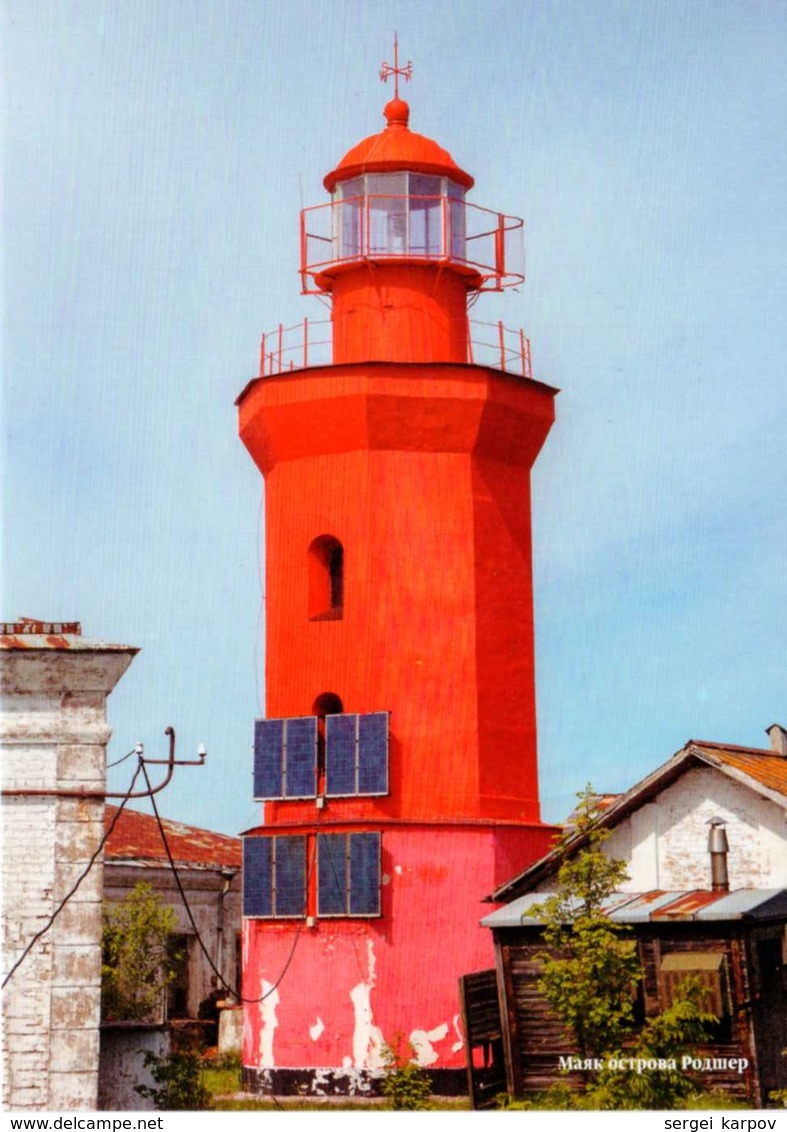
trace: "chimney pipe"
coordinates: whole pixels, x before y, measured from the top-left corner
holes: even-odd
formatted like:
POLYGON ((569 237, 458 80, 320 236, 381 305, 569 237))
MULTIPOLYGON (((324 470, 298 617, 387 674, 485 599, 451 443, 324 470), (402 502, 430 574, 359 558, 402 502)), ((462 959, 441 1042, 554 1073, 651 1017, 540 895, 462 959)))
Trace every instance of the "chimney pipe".
POLYGON ((787 730, 779 724, 772 724, 766 729, 770 742, 770 749, 772 753, 787 758, 787 730))
POLYGON ((729 883, 727 861, 729 847, 723 819, 716 817, 710 820, 710 829, 708 846, 711 858, 711 869, 712 891, 716 892, 729 891, 729 883))

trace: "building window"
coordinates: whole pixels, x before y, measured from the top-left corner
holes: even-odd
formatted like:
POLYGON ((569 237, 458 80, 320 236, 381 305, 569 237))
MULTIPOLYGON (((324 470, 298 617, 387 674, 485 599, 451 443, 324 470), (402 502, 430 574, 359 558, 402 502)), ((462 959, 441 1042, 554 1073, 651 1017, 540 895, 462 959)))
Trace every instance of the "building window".
POLYGON ((308 615, 310 620, 327 620, 343 618, 344 592, 344 549, 340 541, 331 535, 321 535, 310 544, 308 552, 308 615))
POLYGON ((243 912, 245 916, 260 918, 303 918, 306 914, 306 837, 302 835, 291 836, 249 837, 243 841, 243 912))
POLYGON ((319 834, 317 857, 317 916, 322 917, 353 916, 380 916, 380 869, 381 835, 376 832, 344 834, 319 834))
POLYGON ((263 719, 255 721, 254 758, 254 800, 306 798, 315 797, 317 790, 317 753, 318 737, 316 716, 285 719, 263 719))
POLYGON ((730 1011, 730 999, 727 969, 724 952, 718 951, 697 952, 670 952, 662 956, 659 975, 662 1009, 666 1009, 681 998, 681 984, 688 978, 698 979, 707 992, 702 1008, 715 1016, 718 1021, 713 1028, 713 1036, 723 1039, 729 1027, 730 1011))
POLYGON ((389 712, 376 712, 365 714, 344 714, 328 716, 325 721, 325 792, 328 797, 384 795, 388 793, 389 712))
POLYGON ((167 938, 167 959, 170 979, 167 989, 167 1019, 184 1019, 189 1017, 189 991, 190 941, 188 935, 174 934, 167 938))

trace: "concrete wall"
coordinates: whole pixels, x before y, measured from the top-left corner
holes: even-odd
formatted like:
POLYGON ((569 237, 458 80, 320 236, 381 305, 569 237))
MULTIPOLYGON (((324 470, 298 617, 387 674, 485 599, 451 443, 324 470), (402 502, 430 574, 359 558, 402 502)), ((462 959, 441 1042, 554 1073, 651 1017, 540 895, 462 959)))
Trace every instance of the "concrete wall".
MULTIPOLYGON (((0 717, 0 762, 3 778, 3 971, 7 974, 37 932, 45 927, 88 864, 103 835, 106 746, 110 733, 106 720, 106 699, 137 651, 123 646, 98 645, 75 636, 53 647, 47 638, 28 637, 23 648, 0 648, 0 674, 3 696, 0 717)), ((97 1103, 100 991, 102 869, 98 861, 11 978, 4 992, 3 1045, 3 1103, 12 1110, 74 1110, 95 1108, 97 1103)))
POLYGON ((144 1066, 144 1055, 149 1052, 163 1058, 170 1050, 170 1035, 167 1026, 111 1025, 102 1028, 98 1106, 101 1111, 150 1111, 154 1109, 153 1100, 136 1093, 136 1085, 154 1085, 150 1069, 144 1066))

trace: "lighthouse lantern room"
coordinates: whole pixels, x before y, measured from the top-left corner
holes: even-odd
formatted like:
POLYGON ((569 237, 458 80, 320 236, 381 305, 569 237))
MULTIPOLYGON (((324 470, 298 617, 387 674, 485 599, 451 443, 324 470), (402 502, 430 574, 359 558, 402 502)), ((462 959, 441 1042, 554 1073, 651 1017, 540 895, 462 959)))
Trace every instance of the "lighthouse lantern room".
MULTIPOLYGON (((332 199, 301 212, 300 266, 304 292, 327 296, 331 304, 331 359, 318 360, 311 323, 265 336, 259 373, 238 398, 240 436, 265 478, 266 630, 266 717, 255 722, 253 782, 264 816, 244 837, 244 1075, 247 1088, 371 1089, 398 1034, 444 1090, 464 1088, 465 1049, 457 991, 459 974, 492 966, 491 945, 479 925, 484 895, 547 848, 555 831, 540 821, 537 775, 529 472, 553 422, 555 390, 531 378, 526 337, 493 325, 484 352, 467 314, 470 298, 522 281, 521 220, 478 207, 465 198, 474 182, 437 143, 409 130, 409 109, 397 90, 384 109, 386 127, 352 148, 323 181, 332 199)), ((410 77, 396 60, 381 76, 410 77)))

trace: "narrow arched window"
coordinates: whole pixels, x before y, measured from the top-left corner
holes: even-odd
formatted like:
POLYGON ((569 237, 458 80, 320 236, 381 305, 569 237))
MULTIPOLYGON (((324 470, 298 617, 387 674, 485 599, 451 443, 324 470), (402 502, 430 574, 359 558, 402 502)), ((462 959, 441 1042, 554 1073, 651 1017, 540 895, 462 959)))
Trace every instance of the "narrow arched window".
POLYGON ((308 553, 308 615, 310 620, 342 619, 343 614, 344 584, 344 550, 341 542, 332 535, 322 535, 312 541, 308 553))
POLYGON ((315 699, 312 709, 313 714, 320 718, 324 717, 328 715, 339 714, 344 711, 342 699, 335 693, 331 692, 326 692, 321 694, 315 699))

